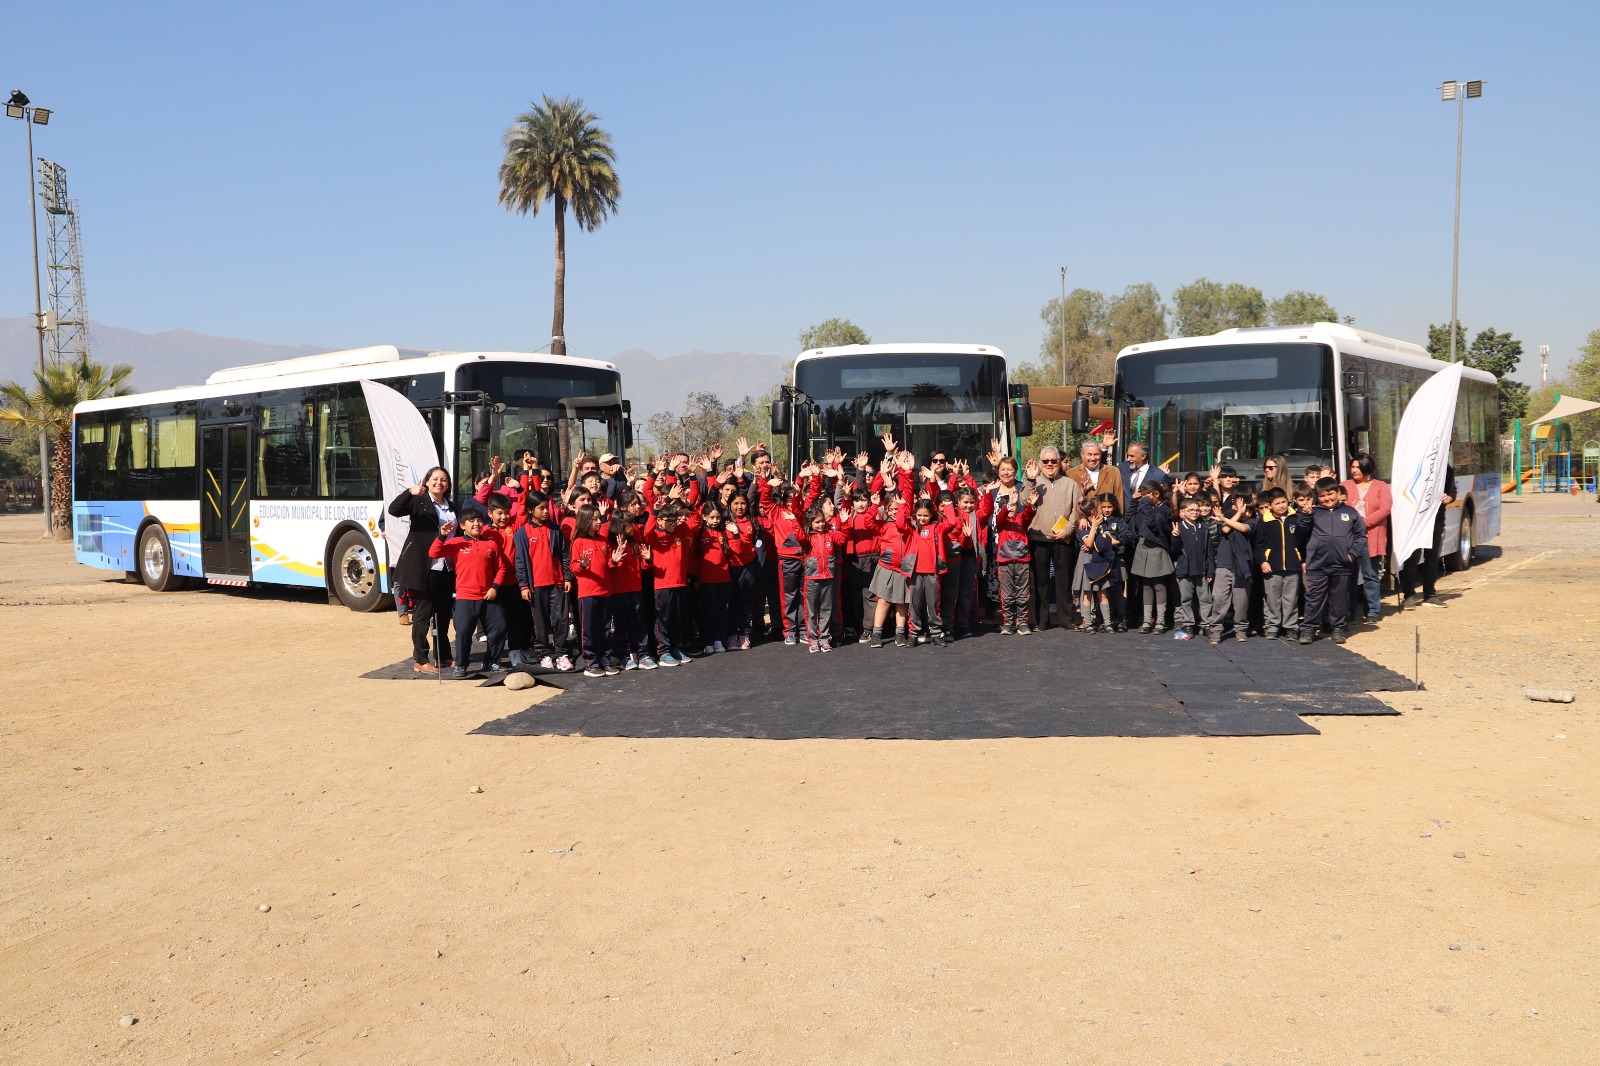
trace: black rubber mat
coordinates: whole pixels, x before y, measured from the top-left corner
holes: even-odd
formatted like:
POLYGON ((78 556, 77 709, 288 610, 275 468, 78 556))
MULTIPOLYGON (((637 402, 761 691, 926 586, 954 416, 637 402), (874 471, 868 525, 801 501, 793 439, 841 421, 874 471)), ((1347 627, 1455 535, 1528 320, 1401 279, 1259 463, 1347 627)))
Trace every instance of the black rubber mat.
POLYGON ((1174 641, 1169 635, 1083 635, 1055 630, 1023 637, 987 633, 943 648, 875 649, 855 644, 823 655, 780 643, 706 658, 681 667, 592 679, 573 674, 544 676, 567 691, 527 710, 480 726, 474 733, 501 736, 556 735, 655 737, 978 739, 1059 736, 1307 735, 1319 732, 1301 716, 1321 714, 1395 714, 1392 709, 1361 691, 1365 683, 1387 684, 1389 672, 1330 642, 1309 647, 1259 639, 1213 647, 1205 641, 1174 641))

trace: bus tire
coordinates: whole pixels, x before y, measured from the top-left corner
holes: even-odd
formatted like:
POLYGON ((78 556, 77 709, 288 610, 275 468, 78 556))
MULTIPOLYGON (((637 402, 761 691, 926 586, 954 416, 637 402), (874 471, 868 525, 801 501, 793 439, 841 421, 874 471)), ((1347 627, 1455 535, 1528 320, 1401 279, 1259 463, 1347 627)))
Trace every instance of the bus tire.
POLYGON ((370 540, 365 534, 355 530, 348 530, 339 539, 333 552, 332 582, 335 594, 344 605, 353 611, 367 613, 380 609, 384 598, 380 587, 375 551, 370 540))
POLYGON ((1470 569, 1472 564, 1472 554, 1475 543, 1474 515, 1470 511, 1463 514, 1458 535, 1457 551, 1446 558, 1446 565, 1451 572, 1464 572, 1470 569))
POLYGON ((151 523, 141 532, 138 543, 138 573, 146 587, 153 591, 162 592, 175 591, 186 587, 187 581, 175 573, 170 543, 163 527, 158 523, 151 523))

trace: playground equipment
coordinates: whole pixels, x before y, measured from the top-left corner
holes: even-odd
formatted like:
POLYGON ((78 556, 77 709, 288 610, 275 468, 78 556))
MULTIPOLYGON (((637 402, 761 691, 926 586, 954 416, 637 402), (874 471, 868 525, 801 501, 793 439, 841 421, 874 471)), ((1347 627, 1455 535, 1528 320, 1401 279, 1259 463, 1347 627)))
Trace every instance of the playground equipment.
POLYGON ((1524 486, 1536 484, 1539 492, 1600 492, 1600 441, 1586 440, 1580 450, 1574 449, 1571 423, 1562 420, 1589 411, 1600 410, 1600 403, 1572 397, 1559 397, 1553 410, 1527 424, 1526 437, 1522 420, 1516 420, 1514 431, 1513 466, 1511 479, 1503 483, 1501 491, 1522 493, 1524 486), (1526 469, 1522 468, 1524 442, 1531 448, 1531 461, 1526 469))

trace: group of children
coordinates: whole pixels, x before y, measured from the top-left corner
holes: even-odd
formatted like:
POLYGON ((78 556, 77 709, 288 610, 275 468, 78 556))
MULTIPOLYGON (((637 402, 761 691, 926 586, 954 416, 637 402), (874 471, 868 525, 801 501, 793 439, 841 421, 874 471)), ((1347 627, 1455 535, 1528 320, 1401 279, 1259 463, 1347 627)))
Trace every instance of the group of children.
MULTIPOLYGON (((1360 514, 1345 502, 1345 490, 1326 468, 1316 477, 1287 489, 1271 485, 1256 494, 1229 466, 1221 466, 1204 483, 1198 474, 1188 474, 1176 484, 1146 481, 1134 496, 1125 519, 1116 518, 1114 497, 1102 495, 1095 514, 1085 514, 1084 552, 1113 566, 1118 549, 1133 545, 1127 579, 1130 600, 1142 608, 1141 633, 1165 633, 1170 601, 1178 639, 1208 635, 1212 644, 1220 644, 1229 631, 1237 641, 1245 641, 1257 616, 1258 631, 1268 639, 1297 638, 1302 645, 1311 643, 1320 629, 1342 644, 1348 636, 1352 598, 1367 553, 1366 526, 1360 514)), ((1113 627, 1114 589, 1098 593, 1107 628, 1113 627)), ((1093 629, 1091 605, 1085 600, 1082 629, 1093 629)))
MULTIPOLYGON (((792 482, 772 475, 770 457, 740 441, 740 455, 718 466, 719 449, 700 457, 674 456, 635 478, 602 473, 593 457, 580 457, 562 495, 531 456, 519 456, 521 470, 507 477, 498 460, 427 551, 454 567, 454 673, 465 675, 474 636, 480 629, 488 640, 487 670, 529 665, 557 671, 576 670, 575 652, 589 677, 683 665, 695 656, 748 649, 762 634, 823 654, 845 641, 904 647, 974 635, 986 600, 995 609, 1002 633, 1026 633, 1030 584, 1029 526, 1045 489, 1018 477, 1015 461, 993 455, 996 480, 980 488, 964 463, 923 465, 885 437, 886 459, 875 472, 863 452, 848 467, 840 451, 806 464, 792 482)), ((1057 604, 1061 616, 1081 605, 1081 630, 1124 630, 1142 607, 1141 632, 1164 633, 1173 607, 1178 637, 1246 638, 1253 596, 1263 605, 1263 634, 1309 642, 1319 626, 1344 641, 1351 583, 1365 549, 1365 527, 1330 476, 1288 493, 1272 487, 1257 496, 1226 466, 1209 476, 1141 484, 1124 515, 1110 493, 1087 498, 1077 517, 1077 562, 1072 589, 1080 604, 1057 604)))

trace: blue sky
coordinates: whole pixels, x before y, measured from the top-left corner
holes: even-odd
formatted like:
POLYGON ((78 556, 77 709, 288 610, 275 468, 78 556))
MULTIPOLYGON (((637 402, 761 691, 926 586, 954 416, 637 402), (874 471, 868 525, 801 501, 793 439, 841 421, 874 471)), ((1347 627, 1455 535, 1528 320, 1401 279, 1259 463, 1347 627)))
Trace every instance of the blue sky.
MULTIPOLYGON (((1551 343, 1553 373, 1600 322, 1600 221, 1591 187, 1600 168, 1600 96, 1589 74, 1600 18, 1593 3, 1259 5, 627 4, 51 4, 51 23, 0 41, 0 80, 56 111, 35 152, 65 164, 82 209, 89 307, 96 320, 151 332, 177 327, 279 343, 533 349, 549 340, 553 237, 549 217, 515 217, 496 205, 500 136, 539 92, 581 96, 614 135, 624 193, 619 213, 597 233, 570 232, 567 335, 572 353, 604 357, 634 346, 665 356, 695 349, 791 354, 800 328, 834 314, 853 318, 878 339, 997 343, 1015 360, 1037 354, 1042 304, 1059 293, 1059 266, 1070 266, 1069 283, 1109 291, 1150 280, 1164 293, 1197 277, 1321 292, 1362 327, 1414 340, 1448 317, 1456 112, 1435 90, 1444 78, 1486 79, 1485 96, 1467 104, 1460 317, 1473 332, 1491 324, 1525 341, 1525 378, 1537 381, 1537 345, 1551 343)), ((0 316, 32 312, 21 123, 0 123, 0 316)))

